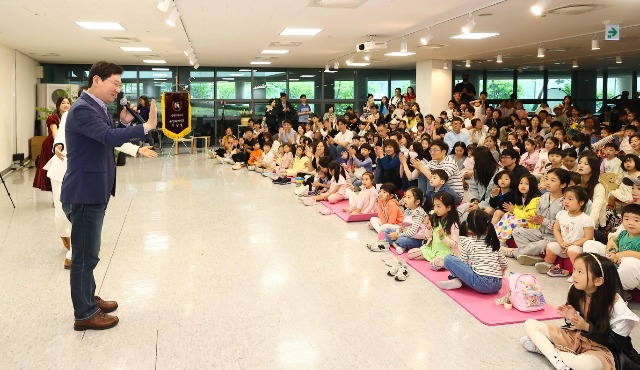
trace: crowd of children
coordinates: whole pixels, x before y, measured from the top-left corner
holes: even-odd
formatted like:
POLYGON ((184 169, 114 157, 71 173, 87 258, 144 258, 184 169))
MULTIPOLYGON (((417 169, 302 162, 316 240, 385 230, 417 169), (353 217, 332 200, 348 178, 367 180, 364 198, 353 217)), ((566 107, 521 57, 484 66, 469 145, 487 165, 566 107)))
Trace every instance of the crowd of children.
MULTIPOLYGON (((554 109, 555 117, 546 108, 531 116, 518 101, 506 101, 493 108, 486 103, 486 93, 481 92, 480 99, 466 103, 458 91, 440 116, 423 115, 414 97, 397 96, 380 108, 369 101, 362 115, 351 110, 339 119, 321 121, 316 114, 294 131, 285 119, 278 135, 271 135, 266 127, 248 127, 244 136, 236 139, 229 129, 218 150, 210 154, 220 162, 233 164, 235 169, 257 170, 277 184, 299 183, 294 192, 309 207, 322 200, 333 204, 347 199, 342 211, 352 214, 375 214, 367 224, 383 238, 366 245, 372 252, 393 251, 383 258, 395 280, 406 280, 410 272, 402 256, 429 261, 432 270, 448 270, 450 278, 438 284, 443 289, 456 289, 466 286, 480 293, 493 294, 501 289, 509 258, 549 276, 567 276, 571 284, 566 304, 558 308, 568 324, 562 330, 530 319, 525 325, 526 336, 520 341, 527 350, 545 355, 556 369, 613 369, 622 349, 616 349, 607 338, 614 336, 629 354, 628 334, 639 320, 625 305, 632 291, 640 286, 640 136, 636 134, 640 124, 628 110, 617 111, 616 121, 597 118, 572 106, 570 97, 554 109), (567 258, 573 266, 572 275, 558 259, 567 258)), ((330 214, 328 207, 320 213, 330 214)))

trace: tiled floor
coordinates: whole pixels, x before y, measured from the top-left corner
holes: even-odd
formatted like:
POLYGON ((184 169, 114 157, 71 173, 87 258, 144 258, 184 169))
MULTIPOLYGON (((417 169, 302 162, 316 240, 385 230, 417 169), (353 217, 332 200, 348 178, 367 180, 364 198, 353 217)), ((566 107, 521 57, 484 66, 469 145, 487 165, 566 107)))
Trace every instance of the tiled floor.
MULTIPOLYGON (((118 300, 120 325, 104 332, 74 332, 68 273, 62 267, 65 251, 54 230, 51 194, 31 188, 34 170, 14 172, 5 180, 18 208, 13 210, 2 186, 0 191, 0 369, 199 369, 212 368, 251 369, 544 369, 551 368, 541 356, 527 353, 517 343, 523 333, 522 324, 489 327, 482 324, 416 272, 404 283, 388 277, 380 255, 369 252, 364 245, 377 237, 364 223, 346 224, 334 216, 318 215, 319 206, 305 208, 293 195, 291 186, 277 186, 258 174, 232 170, 230 166, 217 164, 200 154, 152 159, 128 158, 127 166, 118 168, 118 194, 109 205, 104 226, 101 259, 95 273, 100 297, 118 300)), ((562 279, 543 278, 546 300, 555 305, 563 303, 569 285, 562 279)), ((640 335, 636 329, 632 339, 640 344, 640 335)), ((514 272, 526 271, 512 262, 514 272)), ((631 308, 640 313, 640 305, 633 303, 631 308)))

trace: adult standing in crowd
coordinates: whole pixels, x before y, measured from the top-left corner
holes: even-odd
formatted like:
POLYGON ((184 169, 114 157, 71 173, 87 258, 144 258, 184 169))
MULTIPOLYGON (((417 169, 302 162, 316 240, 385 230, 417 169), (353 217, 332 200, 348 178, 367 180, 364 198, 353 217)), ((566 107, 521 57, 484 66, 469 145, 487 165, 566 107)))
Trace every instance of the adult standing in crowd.
POLYGON ((278 115, 276 107, 277 101, 278 100, 271 98, 265 110, 265 117, 267 126, 270 133, 274 134, 278 132, 278 115))
MULTIPOLYGON (((139 99, 139 103, 137 107, 137 110, 140 116, 145 122, 148 121, 150 112, 150 105, 148 97, 143 95, 139 99)), ((151 133, 146 133, 146 141, 150 144, 148 145, 154 146, 154 141, 153 137, 151 133)), ((140 122, 140 124, 142 123, 144 122, 140 122)))
POLYGON ((303 125, 303 128, 305 124, 309 122, 310 112, 311 114, 311 109, 310 105, 306 102, 307 98, 305 94, 300 95, 300 104, 298 104, 297 109, 298 122, 298 126, 303 125))
POLYGON ((327 112, 323 114, 323 122, 328 120, 331 124, 334 128, 337 124, 337 117, 334 111, 334 107, 331 105, 327 108, 327 112))
POLYGON ((282 122, 286 119, 293 120, 293 109, 291 103, 287 99, 287 93, 280 93, 280 103, 276 105, 277 108, 276 113, 278 118, 278 122, 282 122))
MULTIPOLYGON (((112 63, 102 61, 94 64, 89 71, 89 89, 85 91, 70 110, 67 118, 65 134, 66 136, 68 165, 61 191, 61 200, 64 212, 71 223, 72 262, 70 275, 71 295, 74 308, 74 330, 107 329, 118 324, 118 317, 106 314, 117 309, 118 305, 116 301, 105 301, 95 295, 96 286, 93 272, 99 260, 99 256, 103 221, 110 195, 115 195, 116 178, 115 173, 114 147, 135 139, 140 140, 149 131, 157 126, 157 110, 155 101, 151 101, 150 118, 145 124, 117 129, 107 109, 107 104, 115 100, 122 86, 121 76, 124 68, 112 63)), ((120 123, 129 126, 134 117, 123 108, 120 115, 120 123)), ((137 152, 144 156, 153 157, 157 155, 150 147, 140 147, 137 152)))
POLYGON ((395 87, 395 94, 390 100, 390 104, 395 106, 396 107, 401 107, 402 104, 404 100, 404 97, 403 97, 401 88, 397 87, 396 89, 395 87))
POLYGON ((476 93, 476 89, 473 84, 469 82, 469 75, 465 72, 462 77, 462 82, 456 84, 453 91, 460 93, 460 100, 463 102, 469 102, 475 99, 476 93))
POLYGON ((36 172, 33 183, 33 187, 37 188, 44 191, 52 191, 51 183, 44 168, 44 167, 53 156, 53 142, 58 132, 61 116, 70 109, 71 105, 70 98, 66 97, 57 98, 55 111, 48 117, 46 122, 48 130, 48 135, 42 143, 41 150, 37 165, 36 172))

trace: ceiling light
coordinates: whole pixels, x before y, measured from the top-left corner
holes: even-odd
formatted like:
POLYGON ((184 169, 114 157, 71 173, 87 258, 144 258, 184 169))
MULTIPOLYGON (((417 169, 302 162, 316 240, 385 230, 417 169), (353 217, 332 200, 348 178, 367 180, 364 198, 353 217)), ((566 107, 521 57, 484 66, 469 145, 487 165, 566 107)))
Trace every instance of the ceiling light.
POLYGON ((190 47, 184 51, 185 56, 187 56, 187 57, 192 54, 194 54, 194 49, 191 47, 190 47))
POLYGON ((299 81, 299 79, 297 78, 290 78, 289 81, 299 81))
POLYGON ((616 56, 616 62, 617 64, 621 64, 622 63, 622 59, 621 56, 616 56))
POLYGON ((200 66, 199 63, 197 63, 193 66, 194 68, 195 69, 197 70, 200 66))
POLYGON ((164 60, 150 59, 146 59, 142 61, 145 63, 152 64, 166 64, 166 61, 164 60))
POLYGON ((245 75, 241 73, 230 73, 229 76, 234 77, 244 77, 245 75))
POLYGON ((322 30, 323 29, 309 28, 285 28, 280 34, 280 35, 285 36, 314 36, 321 32, 322 30))
POLYGON ((539 47, 538 50, 538 52, 537 57, 540 58, 544 58, 545 54, 545 49, 543 47, 539 47))
POLYGON ((169 16, 166 20, 167 25, 172 26, 170 27, 175 27, 177 21, 180 15, 176 7, 173 7, 173 8, 169 16))
POLYGON ((467 59, 465 63, 465 67, 469 68, 471 66, 471 62, 470 59, 467 59))
POLYGON ((364 62, 356 62, 349 60, 348 62, 347 60, 347 65, 350 66, 359 67, 366 66, 370 65, 370 63, 364 62))
POLYGON ((574 60, 572 66, 574 68, 578 68, 578 61, 576 60, 574 60))
MULTIPOLYGON (((163 73, 154 73, 153 76, 156 77, 168 77, 168 75, 163 73)), ((155 68, 152 69, 155 70, 155 68)))
POLYGON ((168 79, 164 78, 154 78, 154 81, 165 81, 168 79))
POLYGON ((443 69, 446 70, 450 69, 448 67, 448 63, 445 59, 443 66, 443 69))
POLYGON ((474 40, 487 38, 497 36, 500 34, 498 33, 470 33, 464 34, 465 33, 458 35, 450 37, 453 39, 470 39, 474 40))
POLYGON ((253 61, 249 63, 252 65, 268 65, 272 63, 269 61, 253 61))
POLYGON ((147 47, 120 47, 123 51, 132 52, 150 52, 153 50, 147 47))
POLYGON ((466 34, 468 34, 472 32, 476 25, 476 22, 472 14, 473 13, 469 13, 468 21, 462 28, 462 32, 466 34))
POLYGON ((370 55, 371 54, 365 54, 363 58, 365 61, 369 62, 371 58, 370 55))
POLYGON ((76 24, 85 29, 92 30, 124 30, 124 27, 118 23, 110 22, 75 22, 76 24))
POLYGON ((599 40, 597 39, 595 34, 594 33, 594 37, 591 42, 591 50, 599 50, 600 48, 599 44, 599 40))
POLYGON ((316 76, 314 75, 302 75, 299 77, 304 78, 312 78, 316 76))
POLYGON ((431 32, 431 28, 429 28, 429 31, 427 35, 420 39, 422 45, 428 45, 429 43, 433 38, 433 36, 431 32))
POLYGON ((330 72, 329 64, 327 63, 325 67, 325 71, 323 72, 330 72))
POLYGON ((334 69, 337 70, 339 69, 339 60, 336 60, 334 63, 334 69))
POLYGON ((403 39, 400 45, 400 52, 405 53, 409 52, 408 51, 408 45, 406 41, 403 36, 403 39))
POLYGON ((537 16, 541 16, 550 4, 550 0, 540 0, 535 4, 530 8, 530 9, 533 14, 537 16))
MULTIPOLYGON (((152 68, 153 71, 169 71, 169 68, 152 68)), ((155 74, 154 75, 155 77, 155 74)), ((163 75, 164 77, 164 74, 163 75)))
POLYGON ((158 9, 163 12, 167 12, 171 5, 172 1, 173 0, 162 0, 158 3, 157 8, 158 9))
POLYGON ((392 52, 384 54, 386 56, 408 56, 413 55, 416 53, 414 52, 392 52))
POLYGON ((497 55, 496 62, 498 63, 502 63, 503 61, 503 56, 501 53, 497 55))
POLYGON ((224 80, 229 81, 234 81, 235 79, 231 77, 223 77, 220 79, 224 80))
POLYGON ((261 54, 285 54, 289 52, 289 50, 262 50, 261 54))
POLYGON ((193 59, 190 59, 189 61, 192 66, 197 62, 193 59))

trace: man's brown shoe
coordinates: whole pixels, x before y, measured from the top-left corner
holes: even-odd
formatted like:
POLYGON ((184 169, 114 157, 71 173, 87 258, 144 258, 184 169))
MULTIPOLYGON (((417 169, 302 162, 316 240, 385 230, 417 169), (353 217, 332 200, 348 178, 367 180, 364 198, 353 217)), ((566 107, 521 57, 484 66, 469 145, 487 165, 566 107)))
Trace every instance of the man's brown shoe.
POLYGON ((100 298, 101 297, 95 296, 94 295, 94 299, 96 302, 101 311, 105 313, 109 313, 115 311, 118 307, 118 303, 115 301, 105 301, 100 298))
POLYGON ((102 330, 109 329, 117 325, 119 321, 117 316, 108 315, 101 311, 100 311, 95 315, 88 319, 80 321, 76 321, 74 324, 74 330, 78 331, 91 330, 102 330))
POLYGON ((70 237, 61 237, 64 247, 68 250, 70 250, 71 243, 70 242, 70 237))
POLYGON ((65 269, 69 270, 71 267, 71 260, 65 258, 64 263, 64 269, 65 269))

